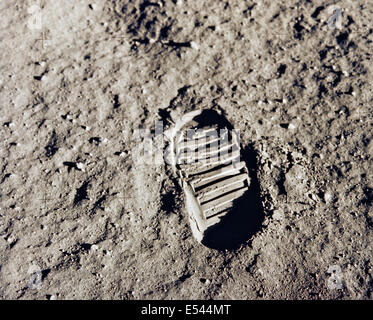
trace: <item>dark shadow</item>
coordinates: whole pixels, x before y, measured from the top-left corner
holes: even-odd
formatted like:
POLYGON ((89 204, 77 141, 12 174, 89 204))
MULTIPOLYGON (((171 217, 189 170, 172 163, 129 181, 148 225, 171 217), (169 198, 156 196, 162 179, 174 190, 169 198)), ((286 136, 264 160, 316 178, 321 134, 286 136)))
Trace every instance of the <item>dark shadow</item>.
POLYGON ((232 211, 222 218, 221 222, 206 231, 205 237, 203 243, 207 247, 219 250, 233 250, 237 249, 259 231, 262 225, 264 218, 264 213, 260 196, 260 188, 257 176, 257 154, 251 145, 250 145, 241 151, 242 160, 245 161, 248 169, 251 181, 248 192, 234 203, 232 211))
POLYGON ((200 115, 196 116, 194 119, 198 124, 199 129, 200 128, 207 127, 215 125, 218 125, 219 128, 226 128, 229 130, 233 130, 233 127, 231 123, 227 120, 225 116, 220 114, 216 111, 211 109, 206 109, 208 110, 203 110, 200 115))
POLYGON ((46 269, 41 271, 42 279, 43 280, 47 277, 51 270, 52 269, 46 269))

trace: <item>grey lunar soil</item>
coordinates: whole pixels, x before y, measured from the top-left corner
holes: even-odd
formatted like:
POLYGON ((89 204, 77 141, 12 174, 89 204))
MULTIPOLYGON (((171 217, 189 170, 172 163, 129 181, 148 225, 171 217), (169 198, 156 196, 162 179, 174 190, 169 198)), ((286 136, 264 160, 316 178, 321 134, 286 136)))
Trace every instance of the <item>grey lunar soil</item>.
MULTIPOLYGON (((362 299, 373 298, 373 261, 372 100, 372 31, 373 1, 361 0, 336 2, 343 13, 336 23, 329 19, 334 14, 327 1, 236 1, 132 0, 93 1, 71 0, 39 2, 2 0, 0 4, 1 17, 0 130, 0 298, 5 299, 362 299), (163 121, 166 127, 172 113, 182 113, 191 108, 214 108, 222 111, 240 133, 252 181, 252 190, 258 196, 258 210, 247 210, 247 215, 261 217, 260 226, 234 249, 218 250, 199 245, 191 235, 180 189, 164 163, 145 163, 135 152, 145 139, 134 134, 139 127, 154 130, 155 121, 163 121), (42 18, 42 27, 38 23, 38 13, 42 18)), ((149 154, 160 154, 162 150, 157 143, 149 154)))

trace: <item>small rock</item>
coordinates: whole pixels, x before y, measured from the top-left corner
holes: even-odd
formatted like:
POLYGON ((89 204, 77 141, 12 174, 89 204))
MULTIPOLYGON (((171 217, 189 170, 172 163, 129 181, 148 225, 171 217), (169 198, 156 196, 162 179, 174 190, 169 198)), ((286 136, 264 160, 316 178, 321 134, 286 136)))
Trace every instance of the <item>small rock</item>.
POLYGON ((281 220, 283 218, 283 214, 282 210, 274 210, 273 217, 275 220, 281 220))
POLYGON ((10 245, 14 244, 17 240, 17 238, 13 236, 9 236, 11 237, 8 237, 7 241, 10 245))
POLYGON ((324 195, 324 198, 325 202, 330 202, 330 201, 332 198, 332 194, 330 192, 326 192, 324 195))
POLYGON ((82 170, 84 173, 84 164, 79 162, 76 164, 76 165, 78 169, 82 170))
POLYGON ((196 50, 200 49, 199 48, 199 45, 195 42, 193 41, 190 43, 192 48, 196 50))

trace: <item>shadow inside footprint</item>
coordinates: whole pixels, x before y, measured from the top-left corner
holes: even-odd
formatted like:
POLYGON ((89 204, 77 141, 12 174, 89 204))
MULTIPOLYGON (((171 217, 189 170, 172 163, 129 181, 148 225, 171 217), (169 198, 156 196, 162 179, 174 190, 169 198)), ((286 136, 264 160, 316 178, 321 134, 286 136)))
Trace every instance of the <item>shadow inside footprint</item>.
POLYGON ((264 214, 262 204, 260 197, 260 189, 257 177, 256 152, 251 145, 242 150, 242 158, 246 163, 251 180, 249 190, 240 198, 235 201, 232 211, 221 219, 220 223, 207 230, 202 244, 210 248, 221 250, 234 250, 247 241, 256 233, 260 230, 264 218, 264 214))

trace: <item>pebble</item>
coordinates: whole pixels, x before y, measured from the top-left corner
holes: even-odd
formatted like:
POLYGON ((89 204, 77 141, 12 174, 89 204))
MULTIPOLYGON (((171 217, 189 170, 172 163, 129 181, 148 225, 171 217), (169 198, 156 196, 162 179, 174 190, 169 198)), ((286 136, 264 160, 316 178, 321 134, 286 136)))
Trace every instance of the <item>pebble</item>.
POLYGON ((84 166, 84 164, 80 162, 79 161, 76 165, 78 169, 82 170, 84 172, 85 171, 84 166))
POLYGON ((196 50, 200 49, 199 48, 199 46, 196 42, 192 41, 191 43, 191 47, 196 50))
POLYGON ((327 203, 328 202, 332 199, 332 194, 330 192, 326 192, 324 195, 324 199, 327 203))
POLYGON ((17 239, 13 236, 10 236, 7 240, 7 242, 11 244, 15 243, 17 239))
POLYGON ((282 210, 274 210, 273 217, 275 220, 281 220, 283 218, 283 214, 282 210))

